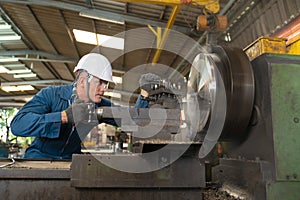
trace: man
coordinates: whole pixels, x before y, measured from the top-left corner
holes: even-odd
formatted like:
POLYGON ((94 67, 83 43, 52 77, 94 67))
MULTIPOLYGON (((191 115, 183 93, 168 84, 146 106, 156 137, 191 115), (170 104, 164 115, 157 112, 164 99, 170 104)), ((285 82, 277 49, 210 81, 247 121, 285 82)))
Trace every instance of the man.
MULTIPOLYGON (((62 86, 50 86, 43 89, 38 93, 28 102, 24 105, 11 122, 11 130, 14 135, 18 136, 27 137, 34 136, 35 139, 30 146, 26 149, 25 158, 40 158, 63 159, 67 159, 71 158, 73 153, 81 153, 81 142, 82 134, 85 136, 96 124, 88 124, 87 121, 89 116, 88 109, 88 102, 95 103, 95 107, 108 106, 114 106, 109 100, 103 97, 104 92, 107 90, 109 82, 112 82, 112 69, 110 63, 103 55, 95 53, 89 53, 81 58, 74 70, 76 74, 76 78, 73 84, 62 86), (87 133, 81 133, 83 129, 87 133), (78 127, 86 127, 81 129, 78 127)), ((137 103, 137 107, 147 107, 148 105, 146 101, 139 97, 137 103)), ((100 123, 104 122, 109 124, 116 125, 114 120, 107 120, 103 119, 100 123)))

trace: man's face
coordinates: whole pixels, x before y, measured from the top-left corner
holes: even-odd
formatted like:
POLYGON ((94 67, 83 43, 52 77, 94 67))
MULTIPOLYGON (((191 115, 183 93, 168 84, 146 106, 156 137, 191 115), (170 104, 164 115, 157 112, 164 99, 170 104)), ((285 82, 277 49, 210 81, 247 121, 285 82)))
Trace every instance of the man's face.
POLYGON ((81 74, 79 79, 77 83, 77 92, 78 98, 87 102, 91 101, 95 103, 100 103, 101 99, 101 98, 104 94, 105 90, 106 92, 108 87, 108 82, 106 81, 101 80, 98 78, 91 75, 89 78, 88 74, 84 72, 84 73, 81 74), (89 97, 88 99, 87 92, 87 77, 89 80, 88 79, 89 86, 89 97))
POLYGON ((93 76, 92 76, 89 86, 89 95, 91 100, 96 103, 100 103, 101 99, 101 98, 104 94, 105 90, 106 92, 108 88, 108 82, 100 79, 93 76))

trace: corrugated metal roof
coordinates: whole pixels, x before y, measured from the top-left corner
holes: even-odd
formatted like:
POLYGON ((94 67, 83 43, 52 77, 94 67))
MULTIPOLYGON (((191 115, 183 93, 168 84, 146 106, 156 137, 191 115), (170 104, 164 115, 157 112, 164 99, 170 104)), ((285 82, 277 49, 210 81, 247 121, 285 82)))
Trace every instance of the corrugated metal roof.
MULTIPOLYGON (((243 10, 241 8, 240 13, 232 13, 229 18, 232 23, 235 19, 237 21, 232 29, 231 27, 227 32, 230 32, 232 42, 230 42, 230 46, 236 46, 241 48, 245 47, 261 36, 270 36, 285 26, 291 21, 297 17, 300 13, 300 0, 291 0, 287 1, 283 0, 273 0, 269 1, 263 0, 261 1, 256 1, 256 5, 250 6, 251 8, 245 15, 238 20, 238 15, 239 17, 243 10)), ((239 1, 239 4, 243 5, 244 10, 252 1, 239 1)))

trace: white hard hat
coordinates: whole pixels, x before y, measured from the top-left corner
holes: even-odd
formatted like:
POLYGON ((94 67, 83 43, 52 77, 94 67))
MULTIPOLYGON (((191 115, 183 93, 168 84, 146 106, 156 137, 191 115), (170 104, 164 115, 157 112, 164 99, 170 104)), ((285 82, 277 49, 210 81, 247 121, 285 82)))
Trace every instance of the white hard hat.
POLYGON ((81 69, 85 70, 90 74, 102 80, 113 82, 112 77, 112 68, 110 63, 107 58, 100 54, 96 53, 90 53, 85 55, 79 60, 79 61, 77 65, 74 69, 74 72, 81 69))

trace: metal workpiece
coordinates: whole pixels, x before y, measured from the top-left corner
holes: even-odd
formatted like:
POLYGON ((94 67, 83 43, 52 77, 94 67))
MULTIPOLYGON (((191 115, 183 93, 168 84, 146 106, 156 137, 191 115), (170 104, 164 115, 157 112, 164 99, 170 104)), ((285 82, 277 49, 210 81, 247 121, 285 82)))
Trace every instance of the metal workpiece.
POLYGON ((221 137, 222 140, 242 140, 247 137, 246 132, 252 113, 254 101, 255 84, 253 71, 252 66, 248 59, 246 55, 241 49, 216 46, 211 48, 215 56, 211 56, 216 64, 224 82, 224 85, 226 93, 226 118, 223 129, 221 137))
POLYGON ((199 152, 199 158, 204 159, 214 148, 218 141, 234 141, 240 143, 247 138, 247 128, 252 114, 254 98, 254 78, 251 64, 245 53, 240 49, 223 47, 215 45, 212 45, 207 48, 209 52, 197 54, 190 71, 188 83, 186 113, 188 113, 187 120, 187 124, 189 124, 191 132, 196 133, 200 136, 201 141, 203 142, 199 152))
POLYGON ((168 129, 168 131, 175 133, 177 132, 180 125, 180 109, 174 109, 152 108, 135 108, 113 107, 103 107, 95 109, 98 119, 104 118, 108 118, 115 119, 120 127, 121 127, 122 131, 135 132, 140 131, 142 127, 147 125, 147 129, 152 128, 149 126, 156 127, 163 127, 163 129, 168 129))
MULTIPOLYGON (((199 123, 198 131, 206 130, 213 129, 215 124, 211 124, 210 122, 214 121, 213 117, 218 117, 222 113, 211 113, 214 112, 224 112, 225 116, 225 121, 219 126, 223 126, 219 137, 214 137, 214 138, 223 140, 243 140, 246 136, 244 133, 249 123, 253 107, 254 97, 254 78, 251 64, 245 53, 240 49, 217 46, 210 46, 209 48, 210 52, 199 54, 194 61, 190 72, 188 84, 188 107, 190 107, 190 113, 198 104, 200 114, 192 114, 191 120, 198 117, 199 123), (224 101, 220 101, 221 95, 223 92, 225 96, 224 101)), ((215 121, 222 123, 222 119, 216 119, 215 121)))
POLYGON ((128 116, 132 118, 133 120, 138 119, 147 119, 151 118, 157 120, 159 120, 165 118, 165 117, 159 114, 164 113, 168 114, 167 115, 167 119, 173 120, 177 120, 179 119, 180 111, 179 109, 173 109, 153 108, 135 108, 115 107, 101 107, 96 109, 95 109, 97 114, 99 118, 110 118, 123 119, 128 116))
POLYGON ((151 90, 148 93, 148 97, 142 97, 149 102, 149 107, 152 107, 152 105, 159 105, 163 108, 168 109, 180 109, 181 106, 183 102, 183 98, 186 96, 187 88, 186 79, 182 78, 175 78, 176 80, 165 79, 161 79, 157 84, 154 84, 150 85, 151 90))
POLYGON ((146 98, 145 99, 149 101, 150 106, 154 104, 160 105, 164 108, 169 109, 175 109, 180 107, 180 104, 183 96, 176 91, 159 87, 158 88, 150 92, 149 91, 149 96, 146 98))

